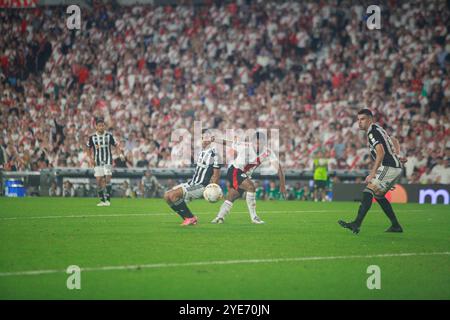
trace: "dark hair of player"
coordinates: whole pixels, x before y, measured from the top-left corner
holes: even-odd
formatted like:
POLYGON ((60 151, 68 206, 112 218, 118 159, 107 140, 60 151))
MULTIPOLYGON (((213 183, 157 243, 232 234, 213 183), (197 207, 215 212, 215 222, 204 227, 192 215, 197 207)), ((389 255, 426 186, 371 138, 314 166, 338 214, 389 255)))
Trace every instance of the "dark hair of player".
POLYGON ((95 119, 95 123, 97 124, 101 123, 105 123, 104 118, 102 117, 98 117, 95 119))
POLYGON ((203 127, 201 134, 203 135, 209 132, 207 131, 210 129, 204 128, 203 127))
POLYGON ((214 135, 210 129, 202 129, 202 137, 201 135, 202 140, 210 141, 211 142, 215 140, 215 136, 214 135))
POLYGON ((363 109, 359 111, 358 114, 359 115, 366 115, 373 118, 373 116, 372 112, 368 109, 363 109))

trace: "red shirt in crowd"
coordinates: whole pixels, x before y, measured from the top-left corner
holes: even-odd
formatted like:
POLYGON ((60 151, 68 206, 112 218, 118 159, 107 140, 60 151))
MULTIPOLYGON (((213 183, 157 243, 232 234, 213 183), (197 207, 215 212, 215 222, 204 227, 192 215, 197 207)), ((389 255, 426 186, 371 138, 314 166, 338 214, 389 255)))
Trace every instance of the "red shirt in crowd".
POLYGON ((27 22, 26 19, 23 19, 21 23, 21 32, 23 35, 26 31, 27 26, 27 22))
POLYGON ((145 65, 145 60, 146 59, 143 58, 139 59, 138 63, 138 67, 139 71, 142 71, 144 69, 145 65))
POLYGON ((295 33, 291 33, 288 38, 289 43, 294 46, 298 44, 298 40, 296 35, 295 33))
POLYGON ((338 73, 333 76, 332 81, 333 88, 338 88, 342 85, 344 78, 342 73, 338 73))
POLYGON ((159 107, 160 105, 160 101, 157 97, 153 97, 151 100, 151 105, 155 107, 159 107))
POLYGON ((177 67, 174 71, 174 75, 175 79, 179 80, 182 76, 182 71, 181 69, 177 67))
POLYGON ((422 81, 419 79, 415 79, 411 81, 412 90, 415 92, 421 92, 422 88, 422 81))
POLYGON ((237 13, 238 9, 237 5, 236 3, 232 3, 228 5, 228 10, 231 15, 235 15, 237 13))
POLYGON ((78 75, 78 79, 80 84, 85 84, 89 76, 89 70, 85 67, 84 66, 80 68, 78 75))
POLYGON ((7 70, 8 68, 9 63, 8 58, 6 55, 0 57, 0 61, 2 68, 2 69, 7 70))

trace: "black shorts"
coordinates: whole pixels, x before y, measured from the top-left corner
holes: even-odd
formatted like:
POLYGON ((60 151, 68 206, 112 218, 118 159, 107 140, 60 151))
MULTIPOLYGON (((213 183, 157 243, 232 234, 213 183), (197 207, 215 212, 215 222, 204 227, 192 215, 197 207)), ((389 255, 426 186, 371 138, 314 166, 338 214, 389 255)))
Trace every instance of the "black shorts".
POLYGON ((230 184, 230 188, 232 188, 239 192, 241 194, 246 191, 244 190, 239 188, 240 184, 249 177, 240 169, 236 168, 232 165, 228 168, 227 175, 227 180, 230 184))
POLYGON ((326 187, 326 185, 327 181, 325 180, 314 180, 315 189, 325 189, 326 187))

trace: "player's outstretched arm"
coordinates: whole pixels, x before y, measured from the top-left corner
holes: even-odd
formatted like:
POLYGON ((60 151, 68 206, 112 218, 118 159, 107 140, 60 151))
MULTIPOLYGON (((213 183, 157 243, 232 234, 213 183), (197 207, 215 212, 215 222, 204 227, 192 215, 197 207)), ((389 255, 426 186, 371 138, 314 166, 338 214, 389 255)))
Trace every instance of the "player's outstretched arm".
POLYGON ((93 147, 93 143, 91 139, 90 138, 88 142, 85 146, 86 151, 88 155, 89 166, 93 168, 95 165, 93 150, 92 145, 93 147))
POLYGON ((400 154, 400 145, 398 139, 397 139, 393 137, 392 136, 391 140, 393 144, 395 153, 398 154, 400 154))
POLYGON ((394 138, 391 138, 392 142, 394 146, 395 152, 399 157, 400 162, 405 163, 407 162, 407 158, 406 157, 402 155, 401 151, 401 147, 399 142, 398 139, 394 138))

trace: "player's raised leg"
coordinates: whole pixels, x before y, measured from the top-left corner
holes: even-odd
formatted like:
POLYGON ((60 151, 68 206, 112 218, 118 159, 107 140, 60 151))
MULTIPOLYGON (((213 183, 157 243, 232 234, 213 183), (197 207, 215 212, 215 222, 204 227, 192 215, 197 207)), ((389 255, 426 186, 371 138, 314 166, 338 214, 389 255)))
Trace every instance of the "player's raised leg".
POLYGON ((357 216, 355 220, 349 223, 339 220, 338 223, 343 227, 351 230, 353 233, 358 234, 360 230, 360 227, 367 213, 371 207, 374 195, 374 191, 375 187, 370 184, 363 190, 363 194, 359 209, 358 210, 357 216))
POLYGON ((217 215, 211 222, 211 223, 216 224, 220 224, 224 222, 224 219, 226 215, 230 212, 233 206, 233 202, 240 197, 240 193, 236 190, 232 188, 229 188, 228 193, 225 199, 225 200, 221 206, 217 215))
POLYGON ((257 216, 256 211, 256 192, 255 194, 256 189, 254 184, 251 180, 247 178, 241 183, 240 188, 246 191, 246 201, 248 209, 252 223, 259 224, 263 224, 264 222, 257 216))
POLYGON ((228 195, 217 216, 211 223, 219 223, 223 222, 225 215, 230 211, 234 201, 244 192, 247 192, 246 197, 247 205, 252 223, 259 224, 265 223, 256 215, 256 203, 255 186, 251 179, 251 173, 264 162, 270 163, 271 165, 278 169, 278 173, 280 180, 280 190, 284 197, 286 197, 285 180, 283 171, 279 163, 277 158, 271 150, 266 147, 267 141, 265 134, 257 131, 254 136, 254 142, 249 144, 236 142, 233 148, 236 151, 237 155, 228 169, 227 174, 227 180, 230 186, 228 195))
POLYGON ((225 217, 231 210, 233 206, 233 202, 240 197, 243 191, 239 187, 240 182, 242 182, 243 178, 239 173, 242 172, 231 164, 227 171, 227 179, 229 183, 228 193, 227 194, 225 200, 221 206, 217 215, 211 222, 215 224, 220 224, 224 222, 225 217))
POLYGON ((195 217, 187 206, 184 197, 186 190, 184 190, 182 186, 178 186, 168 191, 164 195, 164 199, 169 205, 183 220, 182 225, 193 225, 197 224, 197 217, 195 217))
POLYGON ((259 224, 265 223, 257 216, 256 211, 256 204, 255 187, 253 183, 250 179, 246 178, 238 186, 234 185, 234 187, 230 187, 226 199, 220 208, 219 212, 216 217, 216 218, 212 220, 212 223, 216 223, 218 224, 223 223, 226 215, 230 212, 232 207, 235 200, 239 198, 244 191, 247 191, 246 198, 247 205, 252 223, 259 224))

